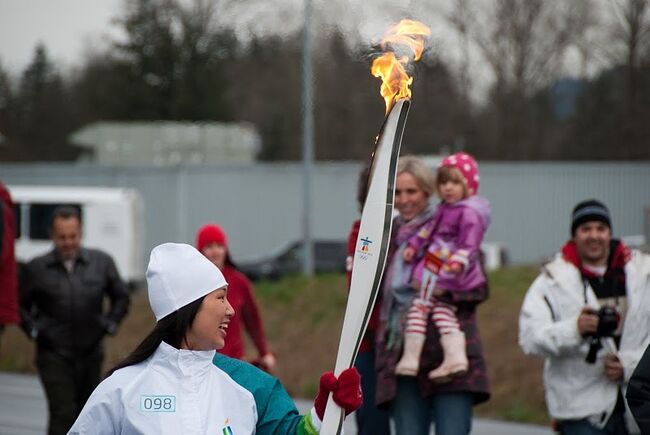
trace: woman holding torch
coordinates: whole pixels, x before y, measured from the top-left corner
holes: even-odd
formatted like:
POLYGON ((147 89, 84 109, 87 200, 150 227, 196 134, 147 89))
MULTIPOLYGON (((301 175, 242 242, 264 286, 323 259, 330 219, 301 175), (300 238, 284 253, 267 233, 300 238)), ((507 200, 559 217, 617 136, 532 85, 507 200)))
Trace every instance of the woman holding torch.
POLYGON ((259 434, 313 435, 319 432, 327 398, 331 392, 336 403, 349 413, 360 407, 361 397, 358 372, 353 368, 343 372, 337 379, 331 371, 321 376, 320 389, 311 412, 304 416, 299 415, 292 400, 277 379, 249 364, 216 353, 225 343, 230 321, 235 313, 227 298, 228 283, 219 269, 196 249, 186 244, 165 243, 152 250, 147 272, 149 301, 157 322, 155 327, 126 359, 115 367, 91 395, 69 434, 259 434))

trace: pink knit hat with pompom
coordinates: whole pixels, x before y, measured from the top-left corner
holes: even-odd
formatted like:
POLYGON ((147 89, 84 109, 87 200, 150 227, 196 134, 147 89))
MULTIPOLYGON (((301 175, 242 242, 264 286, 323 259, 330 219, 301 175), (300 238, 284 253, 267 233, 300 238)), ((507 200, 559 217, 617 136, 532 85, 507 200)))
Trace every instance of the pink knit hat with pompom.
POLYGON ((456 168, 460 171, 466 182, 469 192, 469 196, 477 194, 479 186, 479 175, 478 166, 474 158, 470 155, 464 152, 458 152, 443 159, 440 163, 438 167, 452 167, 456 168))

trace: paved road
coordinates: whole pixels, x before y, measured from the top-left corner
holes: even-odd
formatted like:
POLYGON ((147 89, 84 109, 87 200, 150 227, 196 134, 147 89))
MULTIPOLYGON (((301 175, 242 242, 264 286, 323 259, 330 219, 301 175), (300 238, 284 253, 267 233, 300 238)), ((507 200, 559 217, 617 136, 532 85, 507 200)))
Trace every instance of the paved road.
MULTIPOLYGON (((0 435, 41 435, 45 434, 47 415, 46 403, 40 383, 35 376, 0 373, 0 435)), ((475 419, 472 435, 551 435, 551 431, 544 427, 492 421, 480 419, 475 419)), ((356 435, 356 429, 353 418, 346 419, 345 431, 346 435, 356 435)), ((311 401, 297 400, 296 404, 301 412, 307 412, 312 405, 311 401)))

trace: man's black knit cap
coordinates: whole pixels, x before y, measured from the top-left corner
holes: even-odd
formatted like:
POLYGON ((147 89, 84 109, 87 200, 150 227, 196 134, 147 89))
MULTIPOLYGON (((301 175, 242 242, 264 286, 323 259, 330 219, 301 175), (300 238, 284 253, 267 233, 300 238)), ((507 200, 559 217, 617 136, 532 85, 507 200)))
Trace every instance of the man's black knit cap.
POLYGON ((609 211, 605 205, 599 201, 592 199, 578 203, 575 207, 572 214, 571 233, 573 236, 577 227, 586 222, 593 221, 599 221, 605 223, 611 230, 611 223, 609 211))

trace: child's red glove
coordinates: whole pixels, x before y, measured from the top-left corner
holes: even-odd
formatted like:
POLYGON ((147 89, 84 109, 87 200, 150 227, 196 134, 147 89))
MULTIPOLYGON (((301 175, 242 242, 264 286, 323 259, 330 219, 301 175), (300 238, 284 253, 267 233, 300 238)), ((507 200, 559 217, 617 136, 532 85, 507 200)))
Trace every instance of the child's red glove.
POLYGON ((443 267, 445 271, 453 274, 457 274, 463 271, 463 266, 464 265, 459 262, 455 261, 451 261, 446 263, 443 267))
POLYGON ((360 375, 356 368, 352 367, 342 371, 337 380, 332 372, 327 372, 322 375, 320 379, 320 387, 314 402, 314 407, 319 418, 323 419, 328 398, 329 393, 333 392, 333 399, 335 403, 345 410, 346 416, 360 407, 363 401, 363 397, 360 384, 360 375))

